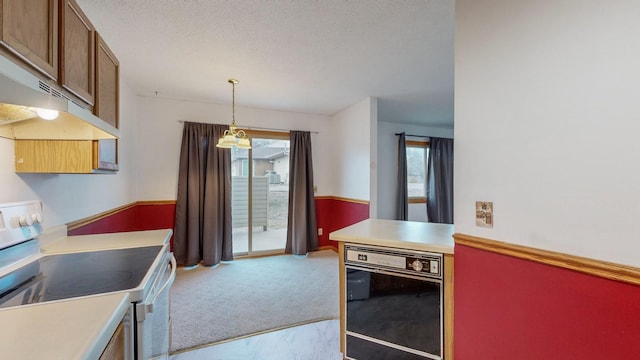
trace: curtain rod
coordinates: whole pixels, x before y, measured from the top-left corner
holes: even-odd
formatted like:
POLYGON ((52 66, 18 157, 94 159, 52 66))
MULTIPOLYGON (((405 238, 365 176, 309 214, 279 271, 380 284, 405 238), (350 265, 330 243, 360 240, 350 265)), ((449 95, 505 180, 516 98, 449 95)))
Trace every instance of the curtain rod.
MULTIPOLYGON (((248 127, 238 126, 239 129, 252 130, 262 130, 281 131, 285 132, 294 131, 307 131, 305 130, 299 130, 281 129, 277 128, 257 127, 248 127)), ((311 133, 315 134, 319 134, 319 132, 317 131, 308 131, 311 133)), ((178 120, 179 123, 183 123, 187 121, 184 120, 178 120)))
MULTIPOLYGON (((405 134, 405 136, 416 137, 430 138, 430 136, 420 135, 405 134)), ((397 133, 394 135, 398 135, 398 136, 402 134, 403 133, 397 133)))

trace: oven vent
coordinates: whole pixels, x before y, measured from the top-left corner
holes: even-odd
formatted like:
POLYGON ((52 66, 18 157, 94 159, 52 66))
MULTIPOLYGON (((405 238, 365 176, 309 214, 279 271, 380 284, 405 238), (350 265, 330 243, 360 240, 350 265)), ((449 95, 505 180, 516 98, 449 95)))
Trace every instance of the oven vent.
POLYGON ((56 83, 49 80, 41 79, 0 54, 0 137, 12 139, 80 140, 113 139, 119 137, 119 130, 96 116, 92 111, 92 105, 84 104, 81 100, 75 101, 68 97, 73 97, 70 93, 65 96, 65 90, 58 87, 56 83), (55 121, 49 122, 41 121, 35 114, 34 108, 43 108, 59 111, 59 116, 55 121))
POLYGON ((60 92, 60 91, 46 83, 41 80, 39 80, 38 87, 46 93, 51 95, 52 96, 65 99, 72 102, 77 105, 88 110, 90 109, 87 106, 87 105, 75 100, 60 92))
POLYGON ((52 87, 48 84, 40 80, 39 81, 39 88, 49 95, 60 98, 66 97, 62 95, 59 91, 52 87))

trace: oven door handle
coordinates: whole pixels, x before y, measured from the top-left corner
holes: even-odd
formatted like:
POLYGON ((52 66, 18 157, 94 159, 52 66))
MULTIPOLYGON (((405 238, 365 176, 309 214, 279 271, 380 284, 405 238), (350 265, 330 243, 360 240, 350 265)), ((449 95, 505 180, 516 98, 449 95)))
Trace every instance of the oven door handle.
POLYGON ((163 293, 166 288, 172 284, 175 279, 177 266, 175 257, 172 254, 170 263, 172 268, 170 276, 167 280, 162 286, 159 291, 156 292, 154 297, 152 301, 145 305, 145 314, 153 313, 154 309, 154 305, 158 297, 163 293))

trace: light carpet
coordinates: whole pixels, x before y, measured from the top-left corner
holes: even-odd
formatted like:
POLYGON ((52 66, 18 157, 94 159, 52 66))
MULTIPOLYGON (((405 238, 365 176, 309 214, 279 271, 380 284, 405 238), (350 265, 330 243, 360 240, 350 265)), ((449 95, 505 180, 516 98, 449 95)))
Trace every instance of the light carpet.
POLYGON ((331 249, 311 253, 307 256, 280 255, 267 257, 242 259, 222 263, 215 268, 200 266, 190 269, 178 268, 175 282, 171 289, 171 311, 172 329, 171 352, 186 350, 221 341, 320 320, 339 318, 338 256, 331 249))

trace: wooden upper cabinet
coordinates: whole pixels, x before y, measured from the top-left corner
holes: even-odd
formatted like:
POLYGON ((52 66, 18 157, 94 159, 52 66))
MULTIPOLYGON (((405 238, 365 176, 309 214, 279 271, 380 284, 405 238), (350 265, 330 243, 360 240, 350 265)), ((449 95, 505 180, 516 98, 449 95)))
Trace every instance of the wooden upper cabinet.
POLYGON ((58 75, 58 0, 0 0, 0 44, 25 61, 46 76, 57 81, 58 75))
POLYGON ((60 15, 60 50, 61 54, 60 59, 60 84, 65 88, 83 100, 90 105, 94 105, 95 83, 95 29, 78 5, 75 0, 61 0, 60 15))
POLYGON ((96 31, 96 89, 94 110, 94 114, 111 125, 117 128, 119 127, 119 61, 96 31))
POLYGON ((17 139, 14 141, 15 147, 15 173, 73 173, 80 174, 103 173, 115 173, 118 169, 117 139, 93 140, 35 140, 17 139))

